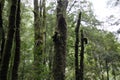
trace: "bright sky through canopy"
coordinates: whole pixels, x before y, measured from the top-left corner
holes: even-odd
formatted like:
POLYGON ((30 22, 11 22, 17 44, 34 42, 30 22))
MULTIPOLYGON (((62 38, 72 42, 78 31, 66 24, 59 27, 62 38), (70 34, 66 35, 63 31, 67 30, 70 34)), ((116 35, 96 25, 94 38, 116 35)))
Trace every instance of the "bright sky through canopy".
POLYGON ((97 16, 101 19, 105 17, 107 17, 105 16, 109 13, 108 12, 106 8, 106 1, 108 0, 91 0, 91 1, 93 4, 94 11, 97 16))
POLYGON ((97 16, 97 20, 98 19, 101 21, 105 22, 103 26, 100 28, 104 28, 106 30, 113 31, 117 31, 120 27, 119 23, 118 25, 111 25, 113 26, 109 25, 115 23, 119 18, 120 20, 120 16, 119 12, 120 14, 120 10, 119 6, 114 7, 116 6, 112 7, 114 6, 110 6, 110 4, 107 4, 109 3, 107 2, 111 0, 90 0, 92 2, 95 15, 97 16), (114 19, 110 20, 111 19, 107 19, 111 16, 114 16, 114 19))

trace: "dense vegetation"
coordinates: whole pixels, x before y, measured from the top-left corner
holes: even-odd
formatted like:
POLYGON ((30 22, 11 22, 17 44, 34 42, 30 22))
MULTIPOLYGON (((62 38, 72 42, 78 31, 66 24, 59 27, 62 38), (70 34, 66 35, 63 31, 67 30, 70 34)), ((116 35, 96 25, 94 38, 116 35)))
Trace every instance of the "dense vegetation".
MULTIPOLYGON (((98 28, 98 26, 101 27, 104 22, 97 20, 92 7, 92 3, 86 0, 82 0, 78 1, 74 0, 59 0, 53 1, 47 0, 49 1, 43 0, 33 0, 33 2, 30 0, 0 0, 0 80, 120 80, 120 45, 119 40, 116 34, 118 34, 119 30, 115 32, 111 32, 103 30, 98 28)), ((119 5, 119 2, 116 2, 116 6, 119 5)))

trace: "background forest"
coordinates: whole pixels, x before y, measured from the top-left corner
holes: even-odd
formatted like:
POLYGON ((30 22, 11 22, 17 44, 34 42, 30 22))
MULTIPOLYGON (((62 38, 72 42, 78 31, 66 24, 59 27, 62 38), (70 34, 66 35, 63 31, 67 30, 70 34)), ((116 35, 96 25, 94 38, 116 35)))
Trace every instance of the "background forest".
MULTIPOLYGON (((112 32, 102 29, 104 23, 96 18, 93 8, 92 3, 88 0, 32 0, 0 0, 0 80, 120 80, 120 43, 119 36, 120 30, 112 32)), ((108 5, 114 4, 114 6, 119 6, 120 1, 112 2, 112 0, 108 0, 108 5)), ((110 23, 111 25, 115 25, 119 26, 119 22, 120 18, 114 23, 110 23)), ((108 20, 112 20, 115 16, 111 15, 108 20)))

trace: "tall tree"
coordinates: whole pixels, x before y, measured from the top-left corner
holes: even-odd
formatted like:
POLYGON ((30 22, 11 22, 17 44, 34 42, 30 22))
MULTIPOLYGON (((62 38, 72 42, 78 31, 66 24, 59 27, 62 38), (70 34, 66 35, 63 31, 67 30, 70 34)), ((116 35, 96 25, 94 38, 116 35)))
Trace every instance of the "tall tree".
POLYGON ((41 74, 44 74, 44 55, 43 57, 44 53, 43 55, 44 51, 44 45, 45 41, 44 38, 45 34, 44 36, 45 30, 45 26, 46 20, 45 22, 46 17, 45 12, 46 14, 45 9, 45 0, 40 0, 39 4, 38 5, 38 0, 34 0, 34 29, 35 35, 34 33, 35 38, 34 51, 34 61, 35 75, 35 80, 42 79, 43 79, 43 75, 41 74))
POLYGON ((15 43, 16 47, 15 45, 15 51, 14 60, 12 72, 12 80, 18 80, 18 69, 20 61, 20 4, 21 0, 18 0, 17 12, 16 21, 16 25, 15 38, 15 43))
POLYGON ((81 32, 81 47, 80 60, 80 67, 79 72, 80 80, 84 80, 84 44, 87 44, 87 38, 84 38, 84 34, 82 29, 81 32))
POLYGON ((39 16, 40 18, 39 13, 39 11, 38 0, 34 0, 34 37, 35 41, 34 44, 35 42, 34 47, 34 69, 35 73, 34 71, 35 76, 34 74, 34 80, 38 80, 40 78, 39 75, 41 73, 40 68, 41 63, 40 60, 41 60, 40 57, 41 59, 40 55, 41 57, 40 46, 41 41, 40 36, 40 27, 39 29, 40 25, 40 21, 39 23, 40 19, 39 16))
POLYGON ((16 18, 17 4, 17 0, 11 0, 11 6, 10 10, 9 21, 8 30, 7 37, 4 49, 3 54, 1 67, 0 72, 0 80, 7 80, 7 76, 8 70, 9 62, 11 55, 11 51, 13 40, 15 29, 16 22, 16 18))
POLYGON ((75 76, 76 80, 79 80, 79 72, 78 74, 79 70, 78 58, 79 50, 79 30, 81 18, 81 13, 80 11, 79 15, 76 28, 75 31, 76 36, 75 47, 75 74, 76 78, 75 76))
POLYGON ((54 80, 65 80, 65 73, 66 59, 66 46, 67 32, 67 24, 65 18, 66 20, 66 11, 68 3, 68 0, 57 0, 57 16, 56 14, 57 18, 57 24, 55 33, 53 37, 54 44, 54 48, 55 52, 53 66, 53 74, 54 80))

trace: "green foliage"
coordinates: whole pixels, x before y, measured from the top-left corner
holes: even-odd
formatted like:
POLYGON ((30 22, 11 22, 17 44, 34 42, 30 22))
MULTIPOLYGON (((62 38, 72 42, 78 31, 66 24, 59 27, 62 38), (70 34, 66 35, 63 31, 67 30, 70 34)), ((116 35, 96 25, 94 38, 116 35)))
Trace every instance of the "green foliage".
MULTIPOLYGON (((120 44, 116 38, 116 36, 111 32, 106 31, 98 29, 96 26, 99 25, 99 27, 101 22, 97 20, 91 7, 92 4, 85 0, 80 4, 82 4, 80 8, 80 6, 79 3, 75 3, 70 12, 68 13, 67 18, 67 24, 68 28, 67 37, 68 38, 67 43, 67 53, 66 76, 66 80, 74 80, 75 76, 75 68, 74 70, 75 64, 74 59, 74 55, 75 31, 76 22, 77 18, 77 14, 79 11, 78 7, 81 9, 82 13, 82 17, 81 26, 80 28, 84 30, 84 34, 85 36, 88 40, 88 44, 86 45, 85 46, 85 58, 84 62, 85 68, 84 73, 85 80, 105 80, 106 78, 106 69, 105 60, 108 60, 109 71, 110 77, 113 80, 116 76, 116 80, 118 80, 120 77, 120 51, 120 44), (87 7, 83 7, 86 5, 87 5, 87 7)), ((19 73, 18 71, 19 76, 19 80, 33 80, 33 76, 35 76, 33 70, 33 64, 34 56, 33 52, 34 48, 34 31, 33 22, 34 17, 33 12, 32 13, 33 8, 29 2, 28 0, 24 0, 21 4, 21 33, 21 59, 19 69, 19 73)), ((44 70, 42 74, 42 78, 52 80, 52 73, 53 63, 54 49, 52 37, 54 33, 56 24, 56 14, 55 6, 56 8, 56 3, 51 1, 47 6, 46 11, 46 36, 45 51, 43 57, 44 55, 45 61, 44 59, 46 66, 40 65, 39 64, 40 68, 43 68, 44 70)), ((5 6, 3 12, 3 17, 5 32, 7 32, 8 21, 9 9, 9 5, 7 1, 6 0, 5 6)), ((73 2, 73 0, 70 1, 68 9, 68 11, 73 2)), ((80 54, 80 50, 79 48, 79 52, 80 54)))

